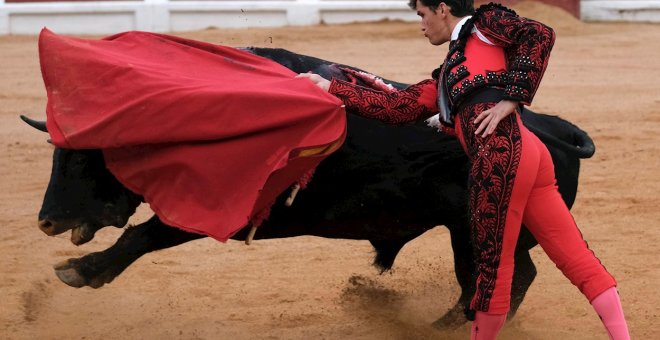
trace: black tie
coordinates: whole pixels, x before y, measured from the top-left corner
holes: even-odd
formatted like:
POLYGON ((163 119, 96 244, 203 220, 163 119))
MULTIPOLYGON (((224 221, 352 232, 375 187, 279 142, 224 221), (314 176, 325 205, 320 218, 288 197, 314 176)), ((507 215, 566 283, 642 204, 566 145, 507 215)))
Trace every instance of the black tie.
POLYGON ((447 55, 441 68, 441 73, 439 78, 438 91, 438 106, 440 113, 441 120, 449 125, 453 125, 453 120, 451 116, 451 111, 449 107, 448 92, 445 73, 449 70, 446 70, 447 65, 449 59, 454 52, 454 50, 457 40, 451 40, 449 46, 449 50, 447 55))

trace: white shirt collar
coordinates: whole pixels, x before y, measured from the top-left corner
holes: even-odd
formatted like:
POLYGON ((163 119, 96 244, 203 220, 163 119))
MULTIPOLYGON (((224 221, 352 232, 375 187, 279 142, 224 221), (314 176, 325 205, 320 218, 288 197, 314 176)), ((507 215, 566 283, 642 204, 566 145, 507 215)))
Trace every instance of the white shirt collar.
POLYGON ((451 40, 457 40, 461 29, 467 20, 471 18, 471 16, 466 16, 461 19, 454 28, 451 35, 451 40))

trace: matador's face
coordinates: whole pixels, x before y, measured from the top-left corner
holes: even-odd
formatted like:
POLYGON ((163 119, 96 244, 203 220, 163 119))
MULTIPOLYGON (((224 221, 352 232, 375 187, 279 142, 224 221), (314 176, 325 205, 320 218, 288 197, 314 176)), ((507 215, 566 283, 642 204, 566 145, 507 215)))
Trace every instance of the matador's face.
POLYGON ((419 0, 417 0, 417 14, 421 19, 421 29, 424 34, 432 45, 441 45, 450 40, 451 36, 451 29, 448 16, 451 15, 446 4, 441 3, 435 11, 425 5, 419 0))

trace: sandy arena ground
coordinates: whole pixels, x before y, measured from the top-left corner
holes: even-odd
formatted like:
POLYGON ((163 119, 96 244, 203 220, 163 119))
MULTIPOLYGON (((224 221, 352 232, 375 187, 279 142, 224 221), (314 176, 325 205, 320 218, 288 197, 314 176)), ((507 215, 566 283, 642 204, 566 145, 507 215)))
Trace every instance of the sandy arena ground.
MULTIPOLYGON (((208 239, 144 256, 113 282, 100 289, 74 289, 58 281, 51 267, 56 262, 109 247, 122 231, 111 227, 99 232, 93 241, 78 248, 69 242, 69 233, 50 238, 37 229, 36 218, 50 173, 52 148, 45 142, 46 136, 22 124, 17 115, 26 113, 43 120, 46 100, 39 70, 36 37, 0 37, 0 237, 0 339, 300 339, 468 339, 468 325, 455 329, 437 330, 429 326, 458 299, 458 287, 454 279, 449 234, 440 226, 406 245, 389 274, 380 275, 370 265, 373 254, 368 241, 346 241, 304 237, 282 240, 257 241, 249 247, 237 241, 224 244, 208 239)), ((659 179, 660 151, 660 24, 584 24, 555 8, 524 3, 516 7, 520 14, 542 20, 557 29, 558 37, 547 73, 531 109, 563 116, 590 133, 597 146, 596 156, 583 162, 579 195, 573 213, 588 243, 619 282, 619 287, 633 339, 652 339, 660 320, 658 288, 660 281, 659 179)), ((388 78, 412 83, 425 78, 442 59, 445 49, 431 47, 419 32, 417 24, 390 22, 383 23, 295 28, 232 30, 212 29, 180 35, 190 38, 234 46, 252 45, 284 48, 360 67, 388 78)), ((560 273, 537 246, 532 252, 539 273, 515 319, 505 326, 501 339, 607 339, 600 322, 583 296, 560 273)), ((143 221, 151 214, 145 206, 132 221, 143 221)))

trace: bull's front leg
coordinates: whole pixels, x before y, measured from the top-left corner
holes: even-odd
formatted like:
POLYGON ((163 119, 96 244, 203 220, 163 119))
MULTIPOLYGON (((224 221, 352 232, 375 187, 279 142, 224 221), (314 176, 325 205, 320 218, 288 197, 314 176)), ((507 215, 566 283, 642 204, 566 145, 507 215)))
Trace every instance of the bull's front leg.
POLYGON ((193 240, 206 237, 200 234, 190 233, 164 224, 154 215, 150 220, 141 224, 127 228, 126 230, 114 245, 104 251, 91 253, 80 258, 69 259, 54 266, 56 274, 61 281, 73 287, 89 286, 93 288, 98 288, 110 282, 120 274, 132 263, 146 253, 175 246, 193 240))

